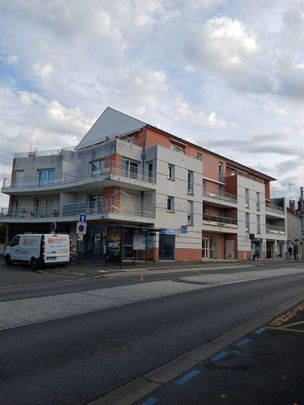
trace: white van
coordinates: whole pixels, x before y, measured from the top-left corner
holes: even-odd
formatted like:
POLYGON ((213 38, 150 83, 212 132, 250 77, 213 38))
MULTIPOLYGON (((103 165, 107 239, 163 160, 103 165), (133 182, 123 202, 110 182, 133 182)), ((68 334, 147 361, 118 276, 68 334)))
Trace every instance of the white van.
POLYGON ((70 240, 69 235, 65 234, 19 234, 14 237, 11 242, 6 245, 4 253, 5 261, 7 265, 11 265, 15 262, 30 264, 31 268, 34 270, 41 266, 51 264, 64 264, 70 262, 70 240))

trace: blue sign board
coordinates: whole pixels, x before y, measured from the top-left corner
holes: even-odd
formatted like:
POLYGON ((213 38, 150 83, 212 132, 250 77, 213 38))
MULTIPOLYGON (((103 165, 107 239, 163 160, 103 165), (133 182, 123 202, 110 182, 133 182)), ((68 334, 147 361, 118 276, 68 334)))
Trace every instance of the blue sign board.
POLYGON ((86 215, 84 214, 80 214, 79 217, 79 222, 86 222, 86 215))
POLYGON ((162 229, 161 231, 160 229, 160 234, 165 235, 175 235, 175 231, 170 229, 162 229))
POLYGON ((186 225, 181 225, 180 232, 182 234, 187 234, 188 232, 188 226, 186 225))

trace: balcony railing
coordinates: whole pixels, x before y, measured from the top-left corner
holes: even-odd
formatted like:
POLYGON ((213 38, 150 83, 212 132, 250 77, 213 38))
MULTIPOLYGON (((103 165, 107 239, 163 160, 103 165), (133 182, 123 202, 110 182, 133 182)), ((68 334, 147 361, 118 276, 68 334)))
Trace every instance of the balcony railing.
POLYGON ((15 188, 48 188, 53 186, 66 185, 72 185, 72 183, 87 182, 102 181, 116 177, 122 177, 147 183, 156 184, 155 173, 150 171, 132 167, 131 168, 110 162, 104 169, 87 172, 85 175, 80 174, 79 171, 64 172, 61 177, 50 181, 39 181, 39 176, 28 177, 21 179, 16 179, 10 182, 7 179, 3 182, 2 189, 15 188))
POLYGON ((267 224, 266 225, 266 232, 269 233, 278 234, 282 234, 282 235, 286 234, 286 230, 284 226, 271 225, 267 224))
POLYGON ((92 215, 115 214, 140 217, 153 218, 155 217, 155 208, 150 205, 145 205, 135 204, 128 202, 121 202, 114 200, 107 200, 107 201, 94 204, 86 202, 80 202, 73 204, 68 204, 57 206, 42 208, 38 207, 16 208, 0 208, 0 219, 4 217, 7 218, 21 218, 25 219, 54 218, 55 221, 56 218, 77 217, 81 214, 92 215))
POLYGON ((203 191, 203 196, 214 199, 225 201, 232 203, 237 203, 237 196, 235 195, 224 192, 212 192, 204 190, 203 191))
POLYGON ((274 212, 280 214, 284 214, 285 211, 283 207, 267 202, 266 203, 266 211, 274 212))
POLYGON ((218 216, 206 214, 203 214, 203 220, 206 224, 207 221, 210 225, 219 226, 223 226, 228 227, 237 228, 237 219, 228 217, 218 216))

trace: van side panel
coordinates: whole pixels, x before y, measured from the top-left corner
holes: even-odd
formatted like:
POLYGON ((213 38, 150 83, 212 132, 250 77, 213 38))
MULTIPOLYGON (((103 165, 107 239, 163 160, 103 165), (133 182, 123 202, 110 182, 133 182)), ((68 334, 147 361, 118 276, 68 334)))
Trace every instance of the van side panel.
POLYGON ((13 258, 13 260, 18 260, 26 262, 30 262, 31 258, 33 257, 39 260, 40 254, 41 235, 29 234, 23 234, 25 235, 20 235, 20 239, 18 249, 13 258))

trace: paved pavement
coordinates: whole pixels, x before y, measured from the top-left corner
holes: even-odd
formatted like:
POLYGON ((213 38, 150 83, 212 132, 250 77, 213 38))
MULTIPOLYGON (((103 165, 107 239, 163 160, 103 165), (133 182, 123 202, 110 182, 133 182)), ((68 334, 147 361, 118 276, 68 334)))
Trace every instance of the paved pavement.
POLYGON ((170 404, 193 404, 236 405, 240 404, 253 405, 304 405, 304 368, 303 364, 304 342, 304 300, 270 321, 257 328, 236 341, 187 370, 165 384, 159 384, 159 388, 151 392, 140 400, 133 403, 137 405, 170 404))

